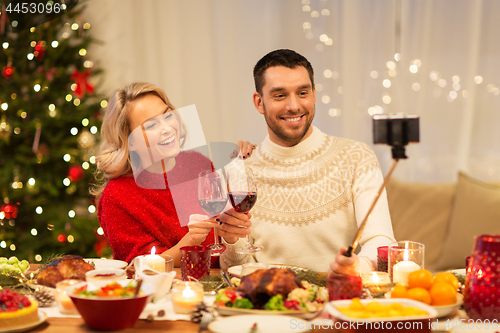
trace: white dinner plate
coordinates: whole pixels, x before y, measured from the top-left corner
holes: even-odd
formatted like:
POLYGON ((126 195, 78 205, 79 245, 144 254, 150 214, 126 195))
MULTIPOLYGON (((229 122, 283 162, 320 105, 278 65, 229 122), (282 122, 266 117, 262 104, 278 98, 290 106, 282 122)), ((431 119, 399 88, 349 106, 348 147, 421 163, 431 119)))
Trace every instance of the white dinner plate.
POLYGON ((263 333, 279 333, 292 332, 296 333, 303 332, 309 332, 311 323, 305 321, 301 319, 297 318, 279 315, 240 315, 238 316, 225 317, 212 322, 208 326, 208 328, 215 333, 234 333, 249 332, 253 325, 257 322, 257 328, 256 332, 263 333))
POLYGON ((128 265, 127 262, 119 260, 107 259, 90 258, 86 258, 85 261, 92 264, 92 263, 95 265, 95 269, 109 269, 107 268, 123 269, 128 265))
POLYGON ((46 321, 47 317, 47 315, 43 311, 39 309, 38 311, 39 319, 38 321, 32 323, 26 324, 21 325, 5 329, 6 328, 0 328, 0 333, 7 333, 24 332, 29 330, 37 326, 46 321))
MULTIPOLYGON (((227 269, 228 272, 234 277, 241 278, 242 266, 243 265, 236 265, 238 266, 233 266, 227 269)), ((270 268, 289 268, 291 269, 305 271, 306 269, 302 267, 298 266, 289 265, 277 264, 268 264, 269 269, 270 268)))

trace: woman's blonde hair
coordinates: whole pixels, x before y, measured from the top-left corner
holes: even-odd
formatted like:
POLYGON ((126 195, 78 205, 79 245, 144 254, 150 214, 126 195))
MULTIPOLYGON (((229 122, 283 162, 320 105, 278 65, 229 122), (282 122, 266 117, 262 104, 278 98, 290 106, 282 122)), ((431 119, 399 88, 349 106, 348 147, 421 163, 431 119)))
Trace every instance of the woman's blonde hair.
POLYGON ((128 138, 131 132, 129 115, 135 101, 141 97, 150 94, 158 96, 166 105, 170 107, 178 120, 180 125, 180 147, 183 148, 187 135, 186 127, 179 114, 171 103, 163 90, 157 86, 153 84, 141 82, 135 82, 121 89, 117 89, 112 93, 103 121, 101 129, 101 141, 100 154, 96 157, 97 167, 96 176, 97 184, 90 189, 91 194, 99 197, 109 181, 123 175, 132 175, 132 170, 128 144, 128 138))

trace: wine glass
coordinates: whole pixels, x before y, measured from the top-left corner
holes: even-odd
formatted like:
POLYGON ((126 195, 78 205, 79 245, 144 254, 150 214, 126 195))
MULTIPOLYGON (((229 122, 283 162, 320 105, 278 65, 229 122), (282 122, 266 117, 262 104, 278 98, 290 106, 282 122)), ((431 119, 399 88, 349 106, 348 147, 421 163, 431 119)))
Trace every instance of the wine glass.
MULTIPOLYGON (((235 211, 247 214, 257 201, 257 189, 253 177, 253 173, 251 169, 247 167, 237 167, 226 170, 227 178, 229 200, 235 211)), ((247 243, 244 247, 236 250, 237 253, 243 254, 254 253, 262 250, 262 247, 253 245, 250 241, 250 235, 246 236, 247 243)))
MULTIPOLYGON (((219 170, 214 171, 210 170, 206 170, 199 173, 198 182, 198 199, 201 207, 205 212, 211 216, 218 217, 219 214, 224 211, 228 200, 223 177, 222 172, 219 170)), ((217 228, 214 228, 214 232, 215 240, 214 244, 209 245, 212 256, 219 256, 226 251, 226 245, 220 244, 217 232, 217 228)))

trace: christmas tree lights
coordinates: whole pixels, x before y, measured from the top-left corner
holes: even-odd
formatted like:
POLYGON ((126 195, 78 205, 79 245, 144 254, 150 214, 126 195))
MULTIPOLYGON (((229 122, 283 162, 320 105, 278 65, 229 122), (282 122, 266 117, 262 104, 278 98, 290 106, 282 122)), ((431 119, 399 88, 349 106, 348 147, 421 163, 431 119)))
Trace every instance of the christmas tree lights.
MULTIPOLYGON (((91 257, 110 255, 99 228, 94 200, 89 193, 95 169, 95 158, 98 141, 98 130, 101 124, 101 110, 107 106, 107 101, 100 96, 96 85, 101 71, 90 57, 89 47, 94 41, 91 35, 90 25, 82 17, 83 6, 79 5, 48 22, 16 31, 14 23, 4 10, 0 15, 0 55, 0 168, 0 257, 16 257, 34 262, 42 261, 55 253, 68 253, 91 257)), ((27 17, 23 17, 24 21, 19 20, 18 27, 25 26, 27 17)))

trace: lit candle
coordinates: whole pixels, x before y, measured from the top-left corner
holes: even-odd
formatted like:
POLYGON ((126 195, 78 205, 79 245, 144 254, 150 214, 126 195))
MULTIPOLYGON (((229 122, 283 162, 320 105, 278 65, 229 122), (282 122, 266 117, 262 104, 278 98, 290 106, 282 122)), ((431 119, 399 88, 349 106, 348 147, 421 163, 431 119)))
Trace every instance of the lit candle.
POLYGON ((82 282, 81 280, 63 280, 56 284, 55 296, 55 300, 58 308, 61 313, 66 314, 74 314, 78 313, 72 301, 68 295, 65 291, 66 288, 72 285, 82 282))
POLYGON ((155 246, 153 246, 151 250, 151 254, 145 256, 145 260, 147 264, 150 268, 159 272, 165 272, 165 260, 164 258, 160 256, 155 254, 156 250, 155 246))
POLYGON ((407 249, 404 252, 404 261, 397 262, 393 267, 393 282, 397 284, 408 285, 408 277, 411 272, 418 270, 421 268, 419 265, 412 261, 408 260, 409 255, 407 249))
POLYGON ((175 283, 172 292, 172 300, 174 311, 179 314, 189 314, 194 310, 196 305, 201 303, 203 300, 204 292, 202 284, 198 282, 188 281, 184 281, 175 283))
POLYGON ((384 272, 371 272, 362 275, 362 283, 363 287, 368 289, 371 295, 376 298, 379 297, 384 297, 384 294, 390 290, 391 286, 391 282, 388 273, 384 272))

